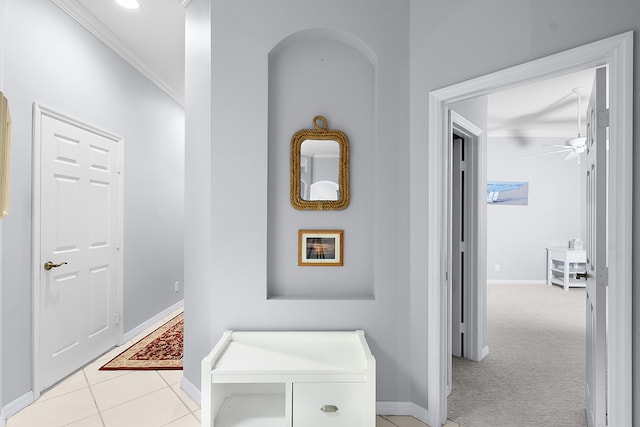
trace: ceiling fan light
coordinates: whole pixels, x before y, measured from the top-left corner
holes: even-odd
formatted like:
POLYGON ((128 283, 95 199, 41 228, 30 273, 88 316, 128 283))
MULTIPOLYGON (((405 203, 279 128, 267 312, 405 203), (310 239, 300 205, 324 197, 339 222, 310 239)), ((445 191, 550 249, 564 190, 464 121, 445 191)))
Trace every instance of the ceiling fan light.
POLYGON ((586 142, 586 137, 577 136, 579 137, 569 138, 565 143, 566 146, 573 147, 577 147, 584 146, 586 142))
POLYGON ((137 9, 141 6, 137 0, 116 0, 117 3, 121 6, 128 9, 137 9))

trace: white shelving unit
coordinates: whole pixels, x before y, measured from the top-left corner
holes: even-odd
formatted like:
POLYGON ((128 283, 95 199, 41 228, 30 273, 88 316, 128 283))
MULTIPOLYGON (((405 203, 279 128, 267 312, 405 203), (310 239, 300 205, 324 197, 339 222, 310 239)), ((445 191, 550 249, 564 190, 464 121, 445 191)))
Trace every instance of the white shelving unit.
POLYGON ((316 332, 259 332, 227 331, 202 363, 202 426, 211 427, 367 427, 375 425, 375 362, 362 331, 316 332))
POLYGON ((546 248, 547 254, 547 284, 550 285, 556 284, 562 286, 566 292, 572 287, 586 287, 586 280, 575 277, 578 273, 582 274, 586 272, 586 251, 567 248, 555 247, 546 248))

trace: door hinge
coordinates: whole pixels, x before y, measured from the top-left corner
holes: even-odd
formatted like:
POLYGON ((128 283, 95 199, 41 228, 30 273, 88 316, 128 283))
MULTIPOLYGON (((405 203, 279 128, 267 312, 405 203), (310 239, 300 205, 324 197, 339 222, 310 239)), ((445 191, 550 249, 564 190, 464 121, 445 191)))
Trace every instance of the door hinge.
POLYGON ((460 244, 460 249, 459 249, 462 253, 466 252, 466 247, 467 249, 466 245, 467 246, 465 241, 461 241, 460 244))
POLYGON ((466 171, 466 166, 467 162, 465 161, 460 161, 460 171, 466 171))
POLYGON ((119 325, 121 321, 120 313, 118 312, 116 312, 115 315, 115 325, 119 325))
POLYGON ((602 128, 605 127, 609 127, 610 125, 610 110, 608 109, 598 110, 598 127, 602 128))
POLYGON ((466 323, 462 322, 459 325, 459 330, 461 334, 467 333, 467 328, 466 323))
POLYGON ((601 286, 608 286, 608 267, 600 267, 597 272, 597 281, 596 283, 601 286))
POLYGON ((116 239, 116 250, 120 250, 121 248, 121 239, 116 239))

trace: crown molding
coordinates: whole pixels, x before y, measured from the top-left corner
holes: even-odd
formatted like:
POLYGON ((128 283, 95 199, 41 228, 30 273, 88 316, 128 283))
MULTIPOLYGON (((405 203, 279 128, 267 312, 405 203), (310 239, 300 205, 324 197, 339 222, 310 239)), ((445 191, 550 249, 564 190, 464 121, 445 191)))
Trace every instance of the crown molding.
MULTIPOLYGON (((50 0, 56 5, 117 54, 145 77, 182 106, 184 106, 184 94, 179 90, 168 83, 149 68, 143 60, 124 45, 117 36, 84 7, 75 0, 50 0)), ((180 0, 178 1, 187 3, 191 0, 180 0)))

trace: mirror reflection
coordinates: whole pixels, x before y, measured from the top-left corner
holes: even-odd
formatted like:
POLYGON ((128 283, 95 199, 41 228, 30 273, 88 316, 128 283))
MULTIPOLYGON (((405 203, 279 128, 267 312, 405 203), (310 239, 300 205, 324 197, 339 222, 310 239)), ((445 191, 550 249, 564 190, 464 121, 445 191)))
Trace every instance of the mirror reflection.
POLYGON ((306 140, 302 142, 300 150, 300 197, 304 200, 320 200, 335 201, 339 200, 340 191, 338 183, 339 175, 339 157, 340 151, 338 142, 334 140, 306 140))
POLYGON ((349 190, 349 142, 347 137, 341 130, 328 129, 327 120, 322 116, 316 116, 313 120, 314 129, 301 129, 294 134, 291 140, 291 162, 290 197, 292 206, 297 209, 304 210, 335 210, 344 209, 348 206, 350 197, 349 190))

